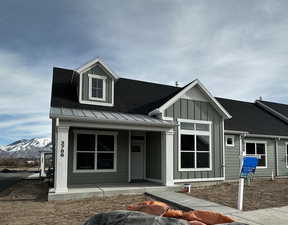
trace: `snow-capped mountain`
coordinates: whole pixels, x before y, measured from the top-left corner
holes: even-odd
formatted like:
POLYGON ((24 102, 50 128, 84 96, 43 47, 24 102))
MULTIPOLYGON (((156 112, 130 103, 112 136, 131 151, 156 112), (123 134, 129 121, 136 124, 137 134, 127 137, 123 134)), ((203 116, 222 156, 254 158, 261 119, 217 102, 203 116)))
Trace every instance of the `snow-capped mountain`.
POLYGON ((52 151, 52 146, 51 139, 49 138, 35 138, 31 139, 25 139, 19 140, 5 146, 0 146, 0 158, 5 158, 9 157, 18 158, 39 158, 40 156, 40 151, 52 151))

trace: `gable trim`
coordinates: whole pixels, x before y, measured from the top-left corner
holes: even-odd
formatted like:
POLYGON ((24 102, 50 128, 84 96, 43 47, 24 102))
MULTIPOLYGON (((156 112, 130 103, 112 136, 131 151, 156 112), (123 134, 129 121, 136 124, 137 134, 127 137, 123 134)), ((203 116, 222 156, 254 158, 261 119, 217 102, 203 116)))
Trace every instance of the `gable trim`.
POLYGON ((158 108, 154 110, 149 113, 150 116, 154 115, 163 114, 165 109, 166 109, 173 104, 179 99, 189 90, 197 85, 200 87, 200 88, 208 98, 213 104, 213 105, 219 113, 223 116, 228 119, 232 118, 232 117, 224 108, 212 95, 204 86, 198 79, 197 79, 193 81, 182 90, 174 96, 171 98, 161 106, 158 108))
POLYGON ((86 72, 88 70, 92 67, 94 66, 94 64, 98 63, 102 66, 103 66, 105 70, 106 70, 110 73, 113 78, 117 80, 120 77, 117 75, 106 65, 105 64, 100 58, 95 58, 97 59, 91 60, 91 61, 76 69, 76 70, 79 74, 82 73, 86 72))
POLYGON ((288 117, 285 116, 272 108, 264 103, 258 100, 257 101, 256 99, 255 104, 259 106, 265 110, 271 113, 275 116, 287 123, 288 123, 288 117))
MULTIPOLYGON (((84 104, 95 105, 102 106, 106 106, 113 107, 114 105, 114 80, 115 78, 117 80, 119 77, 115 74, 98 58, 95 59, 77 69, 76 72, 78 72, 79 76, 79 81, 80 79, 79 86, 79 103, 84 104), (104 102, 100 102, 89 100, 83 100, 82 92, 83 82, 82 83, 83 77, 83 73, 88 70, 95 64, 97 63, 97 62, 101 64, 112 76, 114 79, 113 78, 112 81, 112 99, 111 103, 104 102)), ((90 87, 89 88, 90 90, 90 87)))

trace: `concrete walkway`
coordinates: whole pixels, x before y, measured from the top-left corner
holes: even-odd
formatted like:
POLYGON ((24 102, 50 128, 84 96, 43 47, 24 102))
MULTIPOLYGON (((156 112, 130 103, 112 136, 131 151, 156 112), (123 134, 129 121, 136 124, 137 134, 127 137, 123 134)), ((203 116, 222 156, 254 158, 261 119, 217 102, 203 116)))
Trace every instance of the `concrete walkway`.
POLYGON ((160 192, 154 191, 145 193, 154 198, 177 206, 180 208, 188 210, 209 210, 221 213, 233 217, 236 221, 245 223, 251 225, 288 225, 288 206, 277 208, 273 208, 265 209, 250 211, 245 211, 245 212, 219 204, 205 200, 193 197, 183 193, 179 193, 172 191, 164 191, 160 192))

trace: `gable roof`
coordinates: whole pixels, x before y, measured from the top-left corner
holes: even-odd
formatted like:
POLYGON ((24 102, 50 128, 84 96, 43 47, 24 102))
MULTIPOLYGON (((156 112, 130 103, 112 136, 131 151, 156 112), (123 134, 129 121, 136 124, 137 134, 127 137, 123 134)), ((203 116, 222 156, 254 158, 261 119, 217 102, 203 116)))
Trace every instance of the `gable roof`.
POLYGON ((100 64, 104 70, 106 70, 113 78, 117 80, 119 78, 118 75, 115 74, 101 59, 97 57, 97 58, 92 60, 76 69, 76 70, 78 73, 82 73, 85 72, 91 68, 96 64, 100 64))
POLYGON ((163 113, 165 109, 166 109, 178 100, 182 96, 188 91, 193 88, 193 87, 198 86, 204 94, 210 101, 216 110, 220 114, 225 118, 227 119, 231 118, 231 116, 223 107, 213 96, 198 79, 195 79, 195 80, 188 84, 184 87, 180 91, 170 98, 163 104, 158 108, 148 114, 154 115, 153 114, 154 111, 156 115, 158 112, 163 113))
POLYGON ((255 103, 264 109, 271 113, 275 116, 287 123, 288 123, 288 106, 287 104, 283 104, 272 102, 256 100, 255 103))
POLYGON ((158 107, 183 89, 182 88, 166 85, 134 80, 123 78, 119 78, 115 83, 115 92, 114 107, 109 107, 84 104, 80 104, 78 98, 78 94, 79 74, 75 71, 68 69, 58 68, 54 68, 53 71, 52 92, 51 97, 51 107, 58 107, 80 109, 84 109, 130 113, 148 114, 149 112, 158 107))
POLYGON ((282 121, 254 103, 233 100, 221 98, 216 98, 227 110, 232 116, 232 118, 228 120, 225 120, 225 130, 242 131, 248 132, 252 134, 273 135, 284 136, 288 136, 288 126, 282 121))

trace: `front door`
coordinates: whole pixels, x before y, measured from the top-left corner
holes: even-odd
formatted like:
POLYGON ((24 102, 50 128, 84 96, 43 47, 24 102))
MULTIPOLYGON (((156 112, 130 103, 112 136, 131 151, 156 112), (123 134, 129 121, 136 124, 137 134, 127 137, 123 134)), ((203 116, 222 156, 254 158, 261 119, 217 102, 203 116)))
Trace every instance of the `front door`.
POLYGON ((131 179, 132 181, 143 180, 144 178, 144 142, 142 141, 133 141, 131 145, 131 179))

